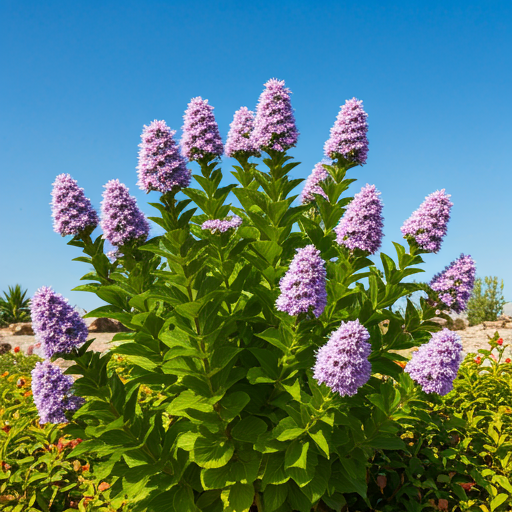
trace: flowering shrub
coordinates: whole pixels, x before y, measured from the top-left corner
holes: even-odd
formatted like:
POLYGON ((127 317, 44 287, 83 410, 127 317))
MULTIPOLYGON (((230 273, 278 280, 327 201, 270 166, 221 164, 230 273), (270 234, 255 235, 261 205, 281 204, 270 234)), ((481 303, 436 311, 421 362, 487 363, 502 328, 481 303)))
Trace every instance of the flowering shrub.
POLYGON ((402 510, 415 511, 429 505, 438 510, 456 510, 476 512, 509 511, 512 505, 512 367, 511 360, 504 355, 505 347, 497 332, 489 342, 489 349, 479 349, 480 356, 476 359, 475 354, 468 354, 461 367, 452 392, 440 399, 433 395, 419 395, 401 412, 415 418, 412 428, 404 428, 400 433, 405 449, 395 451, 385 450, 375 454, 369 472, 369 494, 372 505, 376 510, 388 511, 402 510))
MULTIPOLYGON (((418 420, 410 405, 445 366, 442 357, 448 334, 430 342, 435 358, 416 386, 403 368, 405 359, 395 352, 427 343, 440 326, 432 321, 437 309, 449 309, 432 289, 432 300, 422 300, 418 309, 409 300, 404 313, 391 311, 394 303, 423 287, 405 280, 421 270, 422 253, 437 252, 446 233, 451 203, 444 191, 434 193, 403 227, 409 248, 395 242, 396 260, 380 253, 383 274, 369 257, 382 245, 382 202, 374 186, 366 186, 355 199, 342 197, 353 180, 346 173, 368 159, 367 118, 360 100, 350 100, 342 107, 324 149, 330 159, 309 183, 301 205, 291 192, 303 181, 289 177, 297 164, 287 152, 299 139, 288 88, 275 79, 266 83, 254 115, 243 108, 232 122, 227 153, 236 159, 233 174, 239 183, 223 186, 219 156, 224 151, 211 104, 195 97, 187 108, 181 145, 182 155, 194 162, 196 187, 181 188, 176 179, 164 179, 167 153, 177 162, 170 132, 160 127, 161 147, 145 127, 139 165, 139 183, 161 192, 160 201, 150 203, 157 213, 150 219, 161 227, 164 234, 150 238, 146 221, 124 185, 115 180, 106 185, 101 223, 104 233, 94 240, 86 229, 68 242, 85 253, 77 259, 95 268, 76 289, 94 293, 107 304, 89 313, 93 317, 110 317, 120 321, 132 332, 116 334, 111 352, 104 355, 88 351, 89 342, 58 355, 73 362, 67 373, 75 375, 74 392, 88 401, 70 418, 69 431, 85 440, 71 452, 74 457, 87 453, 99 458, 98 478, 110 475, 109 500, 113 508, 129 504, 130 511, 241 512, 339 511, 356 503, 369 507, 367 468, 379 451, 407 449, 398 433, 418 420), (107 370, 110 358, 124 356, 131 366, 127 379, 107 370), (105 238, 117 248, 108 258, 103 251, 105 238), (137 397, 149 393, 156 397, 142 407, 137 397), (227 202, 232 192, 241 206, 227 202), (261 152, 262 160, 248 161, 261 152)), ((460 345, 452 348, 451 377, 455 377, 460 345)), ((451 383, 444 382, 434 389, 444 393, 451 383)))
POLYGON ((31 391, 30 372, 40 358, 26 355, 7 353, 0 357, 0 510, 8 512, 53 511, 59 512, 71 508, 77 508, 84 490, 80 479, 88 475, 89 465, 81 458, 67 459, 72 449, 79 444, 79 440, 65 436, 61 425, 49 423, 40 424, 38 420, 38 412, 34 404, 31 391))

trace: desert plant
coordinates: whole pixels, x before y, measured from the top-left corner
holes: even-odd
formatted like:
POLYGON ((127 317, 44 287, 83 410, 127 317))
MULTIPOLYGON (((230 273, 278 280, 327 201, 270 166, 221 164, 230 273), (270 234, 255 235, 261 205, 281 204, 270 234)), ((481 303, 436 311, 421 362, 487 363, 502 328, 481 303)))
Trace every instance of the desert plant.
POLYGON ((468 304, 467 314, 470 325, 476 325, 484 321, 495 321, 502 312, 506 302, 503 296, 503 290, 504 284, 502 279, 501 281, 495 276, 487 276, 482 280, 480 277, 476 279, 472 294, 468 304))
MULTIPOLYGON (((437 307, 422 298, 417 308, 409 300, 403 313, 391 310, 398 300, 422 288, 406 279, 420 271, 421 254, 439 251, 452 205, 444 191, 435 191, 401 228, 409 249, 395 242, 396 260, 380 253, 384 273, 378 272, 369 256, 378 252, 382 235, 382 204, 375 186, 366 186, 352 198, 342 196, 353 181, 347 171, 367 161, 366 116, 359 101, 350 99, 342 108, 325 148, 332 163, 323 163, 308 182, 307 200, 296 206, 291 192, 302 180, 289 178, 297 164, 287 152, 298 140, 287 88, 280 81, 270 80, 261 96, 253 128, 252 112, 243 109, 235 115, 225 152, 237 160, 233 173, 239 184, 221 185, 222 144, 211 106, 199 97, 192 100, 186 113, 181 153, 198 165, 200 173, 193 176, 199 188, 189 187, 190 174, 166 123, 156 121, 144 129, 139 165, 139 187, 161 193, 160 202, 151 202, 157 213, 152 219, 165 233, 148 240, 149 225, 125 186, 116 180, 107 183, 102 206, 102 237, 90 238, 97 221, 89 213, 79 220, 69 244, 81 248, 85 254, 77 259, 95 267, 76 289, 94 293, 107 303, 87 315, 117 319, 132 331, 114 336, 121 343, 104 356, 87 350, 91 342, 75 348, 67 324, 79 333, 78 319, 50 289, 40 289, 33 316, 54 321, 38 323, 46 353, 73 361, 67 373, 76 375, 75 392, 88 400, 73 416, 66 431, 85 440, 71 452, 74 458, 86 452, 102 459, 96 474, 111 477, 108 499, 112 507, 128 504, 131 511, 230 512, 308 512, 371 507, 367 477, 368 463, 381 450, 405 450, 405 444, 398 434, 406 426, 415 427, 418 418, 409 411, 421 391, 398 363, 406 360, 395 351, 423 345, 413 377, 423 386, 448 392, 462 349, 449 332, 434 323, 437 307), (132 366, 123 380, 108 368, 112 355, 122 355, 132 366), (107 258, 103 251, 105 238, 118 249, 107 258), (138 402, 141 391, 156 396, 143 405, 138 402), (236 207, 226 201, 232 192, 242 206, 236 207), (261 162, 248 161, 263 152, 261 162), (432 364, 441 371, 429 373, 432 364)), ((421 510, 423 497, 411 496, 408 510, 421 510)), ((61 207, 54 216, 58 227, 67 210, 61 207)), ((65 186, 81 190, 69 179, 65 186)))
POLYGON ((27 298, 27 290, 23 290, 19 284, 14 285, 16 286, 9 286, 7 291, 3 291, 4 298, 0 297, 0 322, 4 325, 21 322, 25 322, 30 320, 30 315, 29 308, 30 298, 27 298))

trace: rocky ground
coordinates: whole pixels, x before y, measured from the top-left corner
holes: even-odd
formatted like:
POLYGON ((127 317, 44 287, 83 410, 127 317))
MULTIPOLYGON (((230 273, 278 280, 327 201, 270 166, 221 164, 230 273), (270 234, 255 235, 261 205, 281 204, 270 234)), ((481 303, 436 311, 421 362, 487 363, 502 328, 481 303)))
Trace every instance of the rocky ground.
MULTIPOLYGON (((488 348, 488 340, 497 330, 504 341, 504 345, 510 345, 505 350, 506 357, 512 357, 512 317, 504 316, 499 321, 493 322, 485 322, 479 325, 471 327, 467 327, 463 330, 456 331, 461 337, 465 354, 470 353, 475 353, 480 349, 484 349, 488 348)), ((31 332, 29 324, 23 328, 17 328, 18 333, 15 333, 16 329, 12 327, 5 329, 0 329, 0 343, 8 343, 13 350, 17 346, 25 353, 32 351, 39 353, 34 335, 26 333, 31 332)), ((90 332, 88 339, 94 338, 94 341, 89 349, 97 351, 104 352, 108 349, 115 332, 90 332)), ((94 318, 88 322, 90 331, 95 331, 94 318)), ((59 363, 65 365, 64 360, 59 363)), ((100 329, 106 327, 99 325, 100 329)), ((18 326, 27 324, 17 324, 18 326)))

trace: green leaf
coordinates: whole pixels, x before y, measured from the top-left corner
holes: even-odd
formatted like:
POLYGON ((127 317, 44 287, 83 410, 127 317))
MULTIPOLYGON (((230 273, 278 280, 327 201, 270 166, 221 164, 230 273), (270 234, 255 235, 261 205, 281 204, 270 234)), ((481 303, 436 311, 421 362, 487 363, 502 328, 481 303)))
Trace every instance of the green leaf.
POLYGON ((231 512, 247 512, 252 505, 254 498, 254 488, 252 484, 247 484, 237 483, 228 489, 223 491, 221 495, 221 498, 225 505, 227 510, 231 512))
POLYGON ((507 494, 501 493, 500 493, 490 502, 491 512, 493 511, 507 500, 509 496, 507 494))
POLYGON ((286 353, 288 352, 289 342, 290 341, 289 337, 284 329, 269 328, 263 332, 256 335, 258 337, 263 339, 267 341, 281 350, 286 353))
POLYGON ((176 511, 185 512, 198 512, 194 502, 194 495, 193 491, 191 487, 187 485, 179 488, 174 495, 173 500, 173 506, 176 511))
POLYGON ((276 266, 278 260, 283 250, 281 246, 274 241, 259 241, 252 244, 254 251, 258 253, 258 255, 268 262, 272 267, 276 266))
POLYGON ((195 440, 193 449, 191 453, 192 460, 202 468, 216 468, 221 467, 227 464, 231 458, 234 452, 234 446, 231 440, 224 437, 210 435, 206 437, 202 435, 195 440))
POLYGON ((285 502, 288 495, 288 483, 278 485, 272 485, 274 484, 267 485, 263 493, 264 507, 265 512, 273 512, 276 510, 285 502))
POLYGON ((315 473, 313 479, 305 486, 301 488, 302 492, 310 499, 311 503, 317 502, 326 492, 331 472, 330 469, 330 465, 328 461, 320 459, 319 463, 315 469, 315 473))
POLYGON ((249 369, 247 373, 247 378, 250 384, 273 383, 277 380, 270 377, 263 371, 261 367, 254 367, 249 369))
POLYGON ((267 424, 261 419, 255 416, 248 416, 243 419, 235 426, 231 432, 231 436, 236 440, 254 443, 259 435, 264 433, 267 429, 267 424))
POLYGON ((265 486, 269 484, 273 484, 278 485, 287 482, 290 478, 290 476, 286 475, 284 470, 285 454, 282 452, 275 452, 277 453, 266 454, 264 461, 264 471, 262 479, 262 485, 265 486))
POLYGON ((294 428, 283 431, 277 438, 278 441, 286 441, 296 439, 296 438, 301 436, 305 431, 305 429, 299 428, 294 428))
POLYGON ((307 456, 309 447, 309 442, 305 442, 298 440, 294 440, 287 449, 285 453, 285 469, 292 467, 296 467, 306 469, 307 456))
POLYGON ((325 455, 328 460, 330 456, 330 451, 329 444, 322 429, 320 429, 316 432, 309 432, 309 435, 313 440, 317 446, 325 455))
POLYGON ((223 419, 228 422, 235 418, 245 407, 250 401, 249 394, 239 391, 230 394, 224 397, 220 402, 220 414, 223 419))
POLYGON ((384 434, 376 436, 368 441, 369 446, 376 449, 401 450, 405 450, 406 448, 404 441, 397 436, 387 436, 384 434))
POLYGON ((506 477, 502 475, 495 475, 492 479, 493 482, 497 483, 506 490, 510 493, 512 494, 512 486, 509 479, 506 477))

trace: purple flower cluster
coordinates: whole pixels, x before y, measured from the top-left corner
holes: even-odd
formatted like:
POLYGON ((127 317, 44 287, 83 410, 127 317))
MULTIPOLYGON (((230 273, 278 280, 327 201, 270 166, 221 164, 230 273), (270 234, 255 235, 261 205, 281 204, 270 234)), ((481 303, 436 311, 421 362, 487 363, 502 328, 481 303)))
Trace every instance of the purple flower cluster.
POLYGON ((32 377, 32 386, 33 398, 39 414, 41 424, 50 423, 56 424, 67 423, 66 411, 74 412, 82 406, 84 402, 83 398, 74 396, 72 390, 73 380, 70 376, 64 375, 60 368, 46 360, 42 362, 38 362, 31 373, 32 377))
POLYGON ((79 346, 86 341, 88 334, 87 327, 77 311, 73 309, 62 295, 55 293, 51 287, 40 287, 33 296, 30 304, 33 329, 37 340, 41 343, 45 357, 50 358, 59 352, 68 353, 74 348, 79 346))
POLYGON ((380 197, 380 193, 375 186, 367 184, 360 192, 354 195, 354 198, 348 206, 344 215, 336 229, 338 244, 342 245, 351 250, 358 249, 373 254, 380 248, 383 235, 383 223, 382 210, 383 206, 380 197))
POLYGON ((430 287, 437 292, 440 300, 458 314, 465 311, 473 289, 475 278, 476 268, 475 263, 471 256, 462 255, 446 267, 444 271, 436 275, 430 283, 430 287))
POLYGON ((358 320, 354 321, 343 322, 339 328, 331 334, 328 342, 318 350, 315 363, 313 376, 319 384, 323 383, 342 396, 354 396, 360 387, 367 383, 371 375, 371 364, 368 360, 371 350, 371 346, 368 342, 370 335, 366 328, 358 320))
POLYGON ((299 249, 293 259, 287 272, 280 282, 280 287, 281 293, 276 302, 276 308, 293 316, 303 313, 308 313, 310 308, 313 308, 314 315, 318 318, 322 313, 327 303, 325 262, 320 256, 320 251, 316 249, 314 245, 310 245, 299 249))
POLYGON ((223 146, 217 123, 213 113, 214 107, 208 104, 208 100, 204 100, 200 97, 191 99, 184 116, 183 134, 181 140, 181 147, 183 155, 189 160, 197 160, 208 155, 221 156, 223 152, 223 146))
POLYGON ((208 230, 213 233, 218 232, 224 232, 238 227, 242 224, 242 220, 239 216, 235 215, 231 217, 223 220, 220 219, 208 220, 203 223, 201 227, 204 230, 208 230))
POLYGON ((345 101, 330 132, 330 137, 326 142, 324 146, 324 153, 328 158, 337 159, 340 154, 349 161, 359 164, 365 164, 367 159, 368 147, 367 130, 368 132, 367 114, 364 110, 362 100, 353 99, 345 101))
POLYGON ((225 154, 229 157, 235 157, 239 154, 249 156, 259 156, 259 150, 254 146, 254 142, 251 138, 254 125, 254 112, 250 111, 247 107, 242 107, 237 111, 235 112, 233 120, 230 127, 225 147, 225 154))
POLYGON ((60 174, 56 178, 53 184, 52 197, 52 216, 54 220, 54 231, 63 236, 70 235, 76 235, 87 230, 92 231, 98 224, 98 217, 96 211, 92 208, 90 200, 85 196, 83 188, 78 187, 77 181, 72 178, 69 174, 60 174))
POLYGON ((301 194, 301 203, 305 204, 313 202, 315 199, 315 194, 321 195, 325 198, 328 199, 327 195, 324 191, 319 184, 329 178, 329 174, 324 168, 321 162, 315 165, 312 172, 306 180, 304 186, 303 190, 301 194))
POLYGON ((400 229, 405 239, 414 239, 420 248, 426 251, 436 253, 440 250, 443 237, 446 235, 448 222, 450 218, 450 210, 453 204, 450 200, 451 196, 445 193, 445 188, 428 195, 420 206, 403 225, 400 229))
POLYGON ((453 382, 457 375, 462 359, 462 345, 460 335, 445 328, 441 331, 433 334, 431 340, 427 343, 421 346, 417 351, 413 353, 411 360, 407 363, 405 370, 422 388, 425 393, 436 393, 440 395, 445 395, 453 389, 453 382))
POLYGON ((186 187, 190 184, 191 172, 186 167, 185 161, 179 152, 179 148, 173 137, 176 132, 168 127, 164 121, 154 120, 149 126, 145 125, 141 137, 142 141, 139 147, 138 184, 139 188, 148 192, 153 190, 165 193, 173 189, 186 187))
POLYGON ((149 233, 149 225, 144 215, 137 206, 135 198, 129 195, 129 189, 117 180, 110 180, 105 186, 101 211, 102 215, 101 222, 101 227, 103 231, 103 237, 116 247, 121 246, 132 241, 145 239, 149 233))
POLYGON ((254 124, 254 129, 251 136, 252 142, 255 148, 266 150, 270 149, 283 152, 295 145, 299 135, 296 125, 290 98, 291 91, 285 87, 285 82, 275 79, 271 79, 264 85, 266 89, 261 94, 258 102, 254 124))

